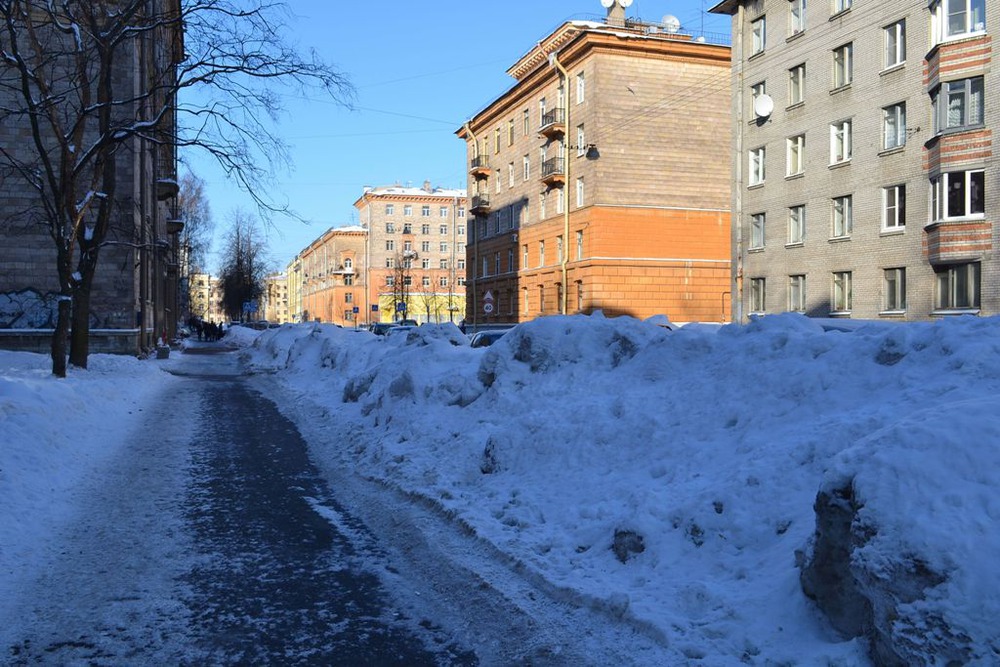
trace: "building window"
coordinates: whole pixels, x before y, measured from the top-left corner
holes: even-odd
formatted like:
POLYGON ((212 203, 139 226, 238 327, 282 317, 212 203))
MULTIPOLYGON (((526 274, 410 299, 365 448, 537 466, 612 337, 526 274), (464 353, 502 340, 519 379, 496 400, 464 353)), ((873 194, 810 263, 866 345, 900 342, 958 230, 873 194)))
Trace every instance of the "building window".
POLYGON ((515 122, 513 118, 508 120, 507 135, 507 145, 509 146, 513 145, 514 141, 515 131, 515 122))
POLYGON ((882 188, 882 226, 884 231, 899 230, 905 228, 906 189, 904 184, 882 188))
POLYGON ((346 292, 344 296, 345 298, 345 303, 352 303, 353 301, 353 293, 351 292, 346 292))
POLYGON ((494 129, 494 154, 499 154, 499 150, 501 145, 501 129, 499 126, 494 129))
POLYGON ((403 234, 412 234, 412 225, 409 223, 404 223, 402 231, 403 234))
POLYGON ((443 206, 439 207, 439 217, 443 218, 447 218, 449 214, 449 210, 447 206, 443 206))
POLYGON ((396 232, 395 231, 394 223, 390 222, 386 222, 388 223, 385 223, 385 230, 387 234, 391 234, 396 232))
POLYGON ((935 132, 979 126, 983 125, 984 99, 983 76, 942 83, 932 94, 932 104, 935 116, 935 132))
POLYGON ((765 180, 765 148, 764 146, 749 150, 749 186, 763 184, 765 180))
POLYGON ((449 263, 447 259, 440 259, 439 262, 439 269, 445 270, 449 269, 448 264, 449 263))
POLYGON ((412 241, 406 240, 408 241, 404 241, 404 252, 408 252, 412 251, 412 241))
POLYGON ((555 195, 556 199, 556 210, 557 214, 563 213, 566 201, 566 194, 565 189, 561 188, 556 191, 555 195))
POLYGON ((804 169, 805 134, 786 139, 786 176, 792 176, 802 174, 804 169))
POLYGON ((424 235, 428 235, 430 232, 430 225, 428 224, 423 224, 421 227, 421 234, 424 235))
POLYGON ((448 287, 449 281, 449 280, 447 276, 443 276, 439 277, 439 286, 442 287, 448 287))
POLYGON ((789 18, 789 31, 791 35, 795 35, 805 31, 806 25, 805 18, 806 0, 790 0, 789 7, 790 11, 789 18))
POLYGON ((806 308, 806 275, 790 275, 788 285, 788 310, 792 312, 805 312, 806 308))
MULTIPOLYGON (((411 286, 413 278, 409 275, 405 275, 403 278, 403 284, 406 286, 411 286)), ((410 267, 405 267, 408 268, 410 267)))
POLYGON ((830 164, 839 164, 850 160, 852 156, 852 121, 848 119, 831 124, 830 129, 830 164))
POLYGON ((935 299, 935 308, 940 309, 968 309, 980 307, 980 292, 981 266, 979 262, 934 267, 937 280, 935 299))
POLYGON ((852 0, 833 0, 833 13, 836 14, 846 11, 851 8, 852 4, 852 0))
POLYGON ((388 215, 393 215, 394 213, 394 205, 390 203, 391 204, 386 204, 385 209, 385 214, 388 215))
POLYGON ((457 228, 457 235, 460 236, 464 236, 466 232, 466 230, 465 225, 458 225, 457 228))
POLYGON ((425 253, 430 252, 430 242, 428 241, 424 241, 422 242, 421 243, 421 251, 425 253))
POLYGON ((930 5, 932 16, 932 39, 935 43, 966 35, 985 31, 985 16, 986 0, 939 0, 930 5))
POLYGON ((421 208, 421 216, 424 217, 430 217, 431 215, 431 206, 427 205, 423 205, 421 208))
POLYGON ((884 270, 884 292, 883 307, 884 311, 905 311, 906 307, 906 272, 905 268, 892 268, 884 270))
POLYGON ((848 43, 833 50, 833 88, 836 89, 850 85, 853 79, 853 43, 848 43))
POLYGON ((427 276, 423 276, 421 280, 421 282, 422 286, 426 288, 430 286, 430 278, 427 276))
POLYGON ((788 70, 789 74, 789 79, 788 102, 790 106, 804 102, 805 90, 805 62, 788 70))
POLYGON ((945 173, 931 179, 932 195, 932 219, 936 221, 975 216, 980 216, 984 214, 985 195, 984 190, 985 183, 983 170, 972 170, 945 173))
POLYGON ((442 253, 447 253, 448 251, 448 243, 446 242, 441 242, 439 245, 439 251, 442 253))
POLYGON ((853 197, 849 195, 833 198, 832 221, 832 238, 845 238, 851 235, 853 227, 853 197))
POLYGON ((548 195, 544 192, 542 192, 539 197, 539 202, 540 220, 546 219, 547 214, 546 212, 548 195))
POLYGON ((522 132, 524 136, 528 136, 530 133, 530 109, 524 109, 522 113, 522 132))
POLYGON ((343 279, 344 281, 344 285, 347 286, 352 286, 354 283, 354 279, 352 275, 345 275, 343 279))
POLYGON ((758 98, 766 94, 766 81, 762 81, 752 85, 750 89, 751 93, 751 110, 752 108, 758 98))
POLYGON ((412 205, 404 205, 404 216, 408 217, 413 215, 413 209, 412 205))
POLYGON ((804 243, 806 216, 805 205, 796 205, 789 208, 787 244, 792 245, 804 243))
POLYGON ((576 77, 576 103, 579 104, 585 101, 585 93, 586 85, 585 74, 581 70, 576 77))
POLYGON ((465 270, 466 266, 466 260, 463 258, 459 258, 456 262, 456 268, 460 270, 465 270))
POLYGON ((750 220, 750 249, 761 249, 765 247, 765 233, 766 213, 752 214, 750 220))
POLYGON ((394 240, 391 240, 391 239, 386 241, 386 250, 389 251, 394 251, 395 249, 395 245, 394 240))
POLYGON ((576 152, 577 157, 583 157, 586 153, 585 125, 581 123, 581 124, 577 126, 576 141, 577 141, 576 152))
POLYGON ((539 267, 545 267, 545 243, 542 239, 539 243, 539 267))
POLYGON ((481 275, 485 277, 489 275, 488 268, 488 259, 485 255, 482 258, 482 270, 481 275))
POLYGON ((905 102, 902 102, 883 108, 883 149, 888 150, 899 148, 905 145, 906 141, 906 107, 905 102))
POLYGON ((752 42, 751 51, 751 56, 764 52, 766 45, 766 17, 762 16, 751 23, 752 42))
POLYGON ((501 272, 501 266, 500 253, 495 251, 494 256, 494 261, 495 275, 499 275, 501 272))
MULTIPOLYGON (((391 276, 386 276, 386 283, 385 283, 387 287, 393 287, 395 284, 395 277, 390 275, 391 276)), ((387 266, 387 268, 392 268, 391 266, 387 266)))
POLYGON ((530 178, 530 159, 529 155, 524 155, 522 160, 523 181, 528 181, 530 178))
POLYGON ((563 238, 560 234, 556 239, 557 247, 557 263, 562 263, 563 259, 563 251, 564 253, 563 244, 563 238))
POLYGON ((832 312, 845 313, 852 311, 852 272, 833 272, 832 312))
POLYGON ((584 204, 585 192, 585 188, 583 176, 576 179, 576 206, 581 208, 584 204))
POLYGON ((539 115, 539 128, 543 125, 545 121, 546 109, 547 104, 546 102, 546 98, 542 97, 539 101, 539 107, 538 105, 539 115))
POLYGON ((883 28, 885 49, 884 54, 884 68, 889 69, 903 64, 906 59, 906 41, 905 18, 883 28))
POLYGON ((766 279, 761 277, 750 279, 750 289, 749 294, 750 300, 749 307, 751 313, 762 313, 766 312, 766 279))
POLYGON ((386 258, 386 268, 392 269, 395 268, 395 259, 391 257, 390 258, 386 258))
POLYGON ((762 16, 750 24, 750 32, 752 36, 751 42, 750 53, 751 57, 764 52, 764 47, 767 46, 767 16, 762 16))
POLYGON ((464 206, 462 206, 458 208, 457 213, 457 217, 460 218, 465 218, 466 216, 466 210, 464 206))
POLYGON ((508 187, 513 187, 515 182, 515 174, 514 163, 513 161, 508 164, 508 187))
POLYGON ((421 268, 427 271, 430 267, 430 259, 426 258, 421 259, 421 268))
POLYGON ((443 224, 439 225, 439 235, 445 236, 449 235, 448 234, 449 229, 447 224, 443 224))

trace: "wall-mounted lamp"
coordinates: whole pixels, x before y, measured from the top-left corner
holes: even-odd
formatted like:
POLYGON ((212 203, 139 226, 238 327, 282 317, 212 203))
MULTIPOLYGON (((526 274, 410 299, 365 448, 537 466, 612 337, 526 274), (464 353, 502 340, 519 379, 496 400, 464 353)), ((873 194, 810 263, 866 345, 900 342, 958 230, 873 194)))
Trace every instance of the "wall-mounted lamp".
POLYGON ((581 146, 568 145, 567 149, 576 151, 585 150, 584 157, 589 160, 595 160, 601 157, 596 144, 591 143, 581 146))

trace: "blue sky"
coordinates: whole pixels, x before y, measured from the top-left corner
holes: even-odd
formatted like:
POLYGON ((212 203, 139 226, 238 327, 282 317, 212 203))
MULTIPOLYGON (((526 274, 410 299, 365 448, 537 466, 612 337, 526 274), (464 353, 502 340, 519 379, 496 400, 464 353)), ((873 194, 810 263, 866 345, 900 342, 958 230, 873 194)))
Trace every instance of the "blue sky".
MULTIPOLYGON (((268 241, 274 263, 280 268, 326 229, 357 223, 353 203, 366 185, 421 184, 428 179, 434 186, 466 188, 465 145, 454 134, 461 124, 515 83, 504 72, 535 43, 568 19, 602 19, 606 13, 599 0, 504 0, 500 2, 470 2, 466 0, 355 2, 332 2, 328 0, 286 0, 294 15, 288 40, 303 50, 313 49, 348 76, 358 92, 353 109, 344 109, 322 98, 288 97, 285 102, 286 113, 276 131, 289 144, 294 165, 289 173, 279 174, 281 195, 309 224, 279 217, 268 241)), ((729 18, 705 13, 715 0, 634 0, 627 15, 658 23, 667 13, 679 18, 685 31, 729 34, 729 18)), ((181 154, 187 165, 205 181, 219 237, 233 209, 255 210, 248 195, 239 191, 208 159, 196 154, 181 154)), ((216 262, 217 241, 210 262, 216 262)))

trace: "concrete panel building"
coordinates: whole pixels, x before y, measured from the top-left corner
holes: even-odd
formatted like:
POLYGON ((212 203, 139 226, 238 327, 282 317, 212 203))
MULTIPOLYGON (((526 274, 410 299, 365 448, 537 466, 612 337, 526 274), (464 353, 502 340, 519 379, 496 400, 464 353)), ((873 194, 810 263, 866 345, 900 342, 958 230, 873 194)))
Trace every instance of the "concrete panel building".
POLYGON ((456 134, 467 143, 470 200, 468 321, 475 326, 514 323, 549 314, 604 312, 608 315, 667 315, 674 321, 722 321, 729 318, 730 234, 729 85, 730 50, 727 37, 693 37, 674 23, 650 24, 627 19, 622 4, 613 4, 605 21, 569 21, 539 41, 507 71, 517 83, 475 115, 456 134))
POLYGON ((1000 2, 990 0, 901 0, 890 2, 775 0, 725 0, 711 10, 733 16, 733 263, 733 309, 740 321, 752 314, 796 311, 815 316, 917 320, 953 314, 995 314, 1000 312, 1000 263, 995 256, 998 230, 992 221, 1000 203, 999 170, 994 158, 991 129, 1000 125, 1000 105, 988 102, 1000 92, 1000 74, 992 69, 992 37, 1000 28, 1000 2))

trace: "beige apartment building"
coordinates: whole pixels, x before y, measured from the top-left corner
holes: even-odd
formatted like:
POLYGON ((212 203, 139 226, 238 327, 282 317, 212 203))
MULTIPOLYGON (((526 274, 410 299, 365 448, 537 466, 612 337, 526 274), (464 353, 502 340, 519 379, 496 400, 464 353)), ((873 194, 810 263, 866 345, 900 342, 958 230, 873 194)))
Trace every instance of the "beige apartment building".
POLYGON ((987 101, 998 98, 1000 74, 992 69, 992 35, 1000 33, 1000 2, 993 0, 898 0, 889 3, 857 0, 725 0, 711 10, 733 16, 733 264, 733 309, 739 322, 754 314, 796 311, 813 316, 918 320, 953 314, 995 314, 1000 312, 1000 261, 994 256, 998 230, 992 223, 1000 202, 999 171, 992 149, 992 128, 1000 126, 1000 105, 987 101))
POLYGON ((189 292, 190 314, 197 317, 206 322, 222 322, 226 320, 222 303, 222 291, 220 279, 204 273, 195 273, 190 275, 189 286, 189 292))
POLYGON ((282 324, 290 322, 288 276, 284 273, 277 273, 266 276, 264 282, 264 317, 268 322, 282 324))
POLYGON ((473 116, 456 134, 467 143, 470 200, 468 321, 473 326, 516 323, 545 315, 602 312, 643 318, 663 313, 675 321, 723 321, 729 318, 730 264, 729 37, 691 36, 670 16, 658 24, 629 19, 621 2, 612 4, 604 21, 569 21, 535 44, 507 72, 517 83, 473 116))
POLYGON ((369 289, 366 293, 362 312, 368 313, 370 322, 390 322, 402 319, 413 319, 421 323, 460 322, 464 317, 466 306, 466 275, 467 199, 465 189, 433 188, 429 181, 421 187, 395 186, 366 188, 354 205, 358 209, 360 223, 368 232, 367 260, 369 289))

